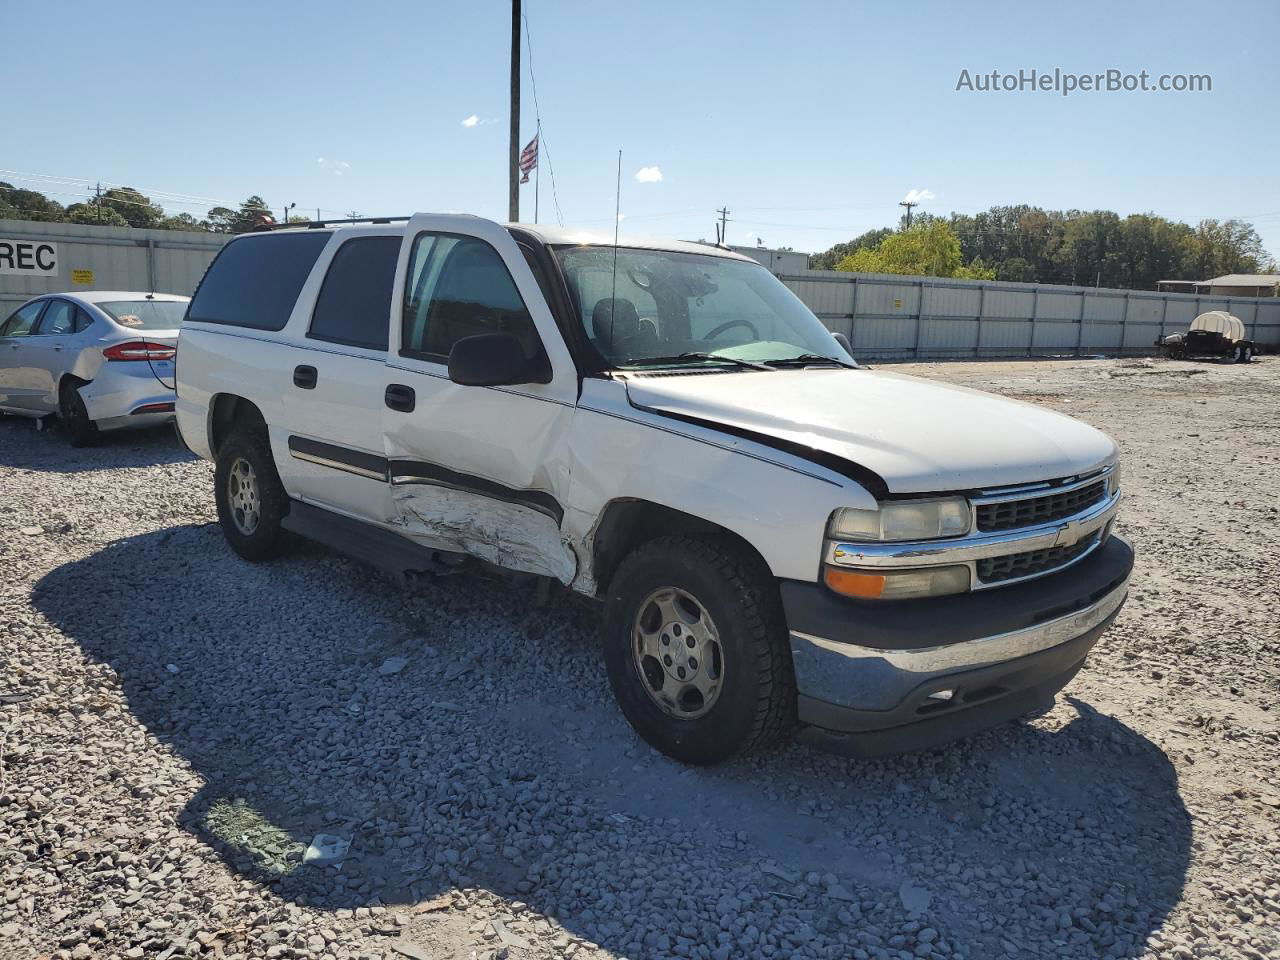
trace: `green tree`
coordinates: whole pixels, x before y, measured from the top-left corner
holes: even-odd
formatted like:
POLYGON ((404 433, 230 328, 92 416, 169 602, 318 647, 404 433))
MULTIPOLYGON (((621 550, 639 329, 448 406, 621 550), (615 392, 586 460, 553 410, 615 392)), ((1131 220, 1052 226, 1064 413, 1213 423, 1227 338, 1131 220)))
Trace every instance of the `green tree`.
POLYGON ((845 271, 978 279, 995 279, 996 272, 978 260, 966 266, 963 261, 959 239, 946 221, 936 218, 927 222, 888 236, 875 248, 862 247, 838 262, 836 269, 845 271))
POLYGON ((11 183, 0 181, 0 219, 8 219, 53 222, 63 221, 65 214, 63 206, 37 191, 14 187, 11 183))
POLYGON ((157 224, 158 228, 169 230, 201 232, 209 232, 212 228, 207 220, 200 220, 188 213, 182 212, 175 215, 166 217, 157 224))
POLYGON ((163 209, 137 190, 128 186, 110 188, 102 193, 100 203, 104 211, 108 209, 114 210, 131 226, 139 228, 154 228, 165 218, 163 209))
POLYGON ((100 207, 91 201, 69 205, 65 211, 65 220, 72 223, 107 226, 130 226, 129 222, 115 209, 108 207, 100 207))
POLYGON ((253 195, 241 203, 240 210, 236 212, 230 232, 237 233, 247 232, 265 223, 275 222, 272 213, 261 196, 253 195))
POLYGON ((892 228, 873 228, 852 240, 844 243, 838 243, 826 251, 810 256, 810 269, 835 270, 839 262, 860 249, 878 247, 882 241, 893 233, 892 228))

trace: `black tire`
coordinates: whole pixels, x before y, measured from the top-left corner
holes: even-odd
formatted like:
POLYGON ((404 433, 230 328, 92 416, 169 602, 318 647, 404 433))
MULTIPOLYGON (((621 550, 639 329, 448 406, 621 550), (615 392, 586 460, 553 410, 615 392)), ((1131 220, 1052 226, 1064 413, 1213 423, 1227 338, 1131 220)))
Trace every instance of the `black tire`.
MULTIPOLYGON (((644 543, 622 561, 612 581, 606 603, 604 656, 611 687, 622 711, 635 730, 656 749, 682 762, 704 765, 720 762, 738 753, 759 750, 787 738, 794 724, 796 695, 788 638, 776 584, 760 560, 727 538, 671 536, 644 543), (720 659, 718 689, 705 714, 693 718, 678 717, 655 701, 654 682, 646 677, 635 653, 642 615, 652 595, 670 588, 695 597, 716 629, 720 659)), ((649 668, 662 671, 661 663, 650 657, 649 668)))
POLYGON ((1246 345, 1244 348, 1241 362, 1246 364, 1252 361, 1254 354, 1254 347, 1246 345))
POLYGON ((90 418, 82 397, 79 393, 79 382, 64 378, 59 388, 59 419, 72 447, 81 448, 89 446, 96 442, 99 434, 97 426, 90 418))
POLYGON ((1248 362, 1245 359, 1245 347, 1241 345, 1236 345, 1233 350, 1231 362, 1236 363, 1248 362))
POLYGON ((215 499, 220 526, 228 543, 239 556, 251 562, 267 560, 279 554, 283 533, 282 521, 288 510, 288 499, 277 473, 264 427, 241 426, 234 429, 217 451, 215 467, 215 499), (251 524, 237 495, 247 489, 243 482, 242 464, 247 464, 251 471, 255 489, 256 516, 251 524), (237 482, 233 493, 232 480, 234 470, 237 482))

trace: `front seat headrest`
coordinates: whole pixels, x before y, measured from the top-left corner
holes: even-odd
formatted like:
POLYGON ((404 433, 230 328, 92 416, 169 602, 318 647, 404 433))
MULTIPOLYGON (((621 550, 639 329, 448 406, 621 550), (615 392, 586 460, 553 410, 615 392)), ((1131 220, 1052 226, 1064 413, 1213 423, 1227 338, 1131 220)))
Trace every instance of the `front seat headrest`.
POLYGON ((603 298, 593 307, 592 324, 595 339, 606 346, 612 347, 614 343, 635 337, 639 333, 640 321, 636 307, 628 298, 603 298))

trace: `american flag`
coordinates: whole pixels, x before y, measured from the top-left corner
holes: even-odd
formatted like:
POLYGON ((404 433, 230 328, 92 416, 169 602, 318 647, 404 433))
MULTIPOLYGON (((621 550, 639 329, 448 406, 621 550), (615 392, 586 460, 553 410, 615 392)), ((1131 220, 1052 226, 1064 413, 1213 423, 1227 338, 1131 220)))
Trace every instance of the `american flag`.
POLYGON ((537 166, 538 152, 538 143, 539 135, 536 136, 526 145, 519 157, 519 165, 522 175, 520 183, 528 183, 530 172, 537 166))

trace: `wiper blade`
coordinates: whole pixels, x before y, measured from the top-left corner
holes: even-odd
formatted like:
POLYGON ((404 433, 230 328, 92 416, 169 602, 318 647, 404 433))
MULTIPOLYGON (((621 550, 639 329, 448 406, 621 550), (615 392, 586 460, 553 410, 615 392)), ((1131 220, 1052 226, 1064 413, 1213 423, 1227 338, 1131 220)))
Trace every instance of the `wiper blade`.
POLYGON ((833 364, 848 369, 858 369, 856 364, 823 355, 811 354, 804 354, 794 357, 772 359, 761 362, 771 366, 780 366, 797 364, 807 366, 819 363, 833 364))
POLYGON ((745 368, 767 371, 773 369, 765 364, 707 352, 686 352, 677 355, 654 357, 630 358, 620 362, 619 366, 644 366, 682 363, 688 361, 710 361, 730 364, 745 368))

